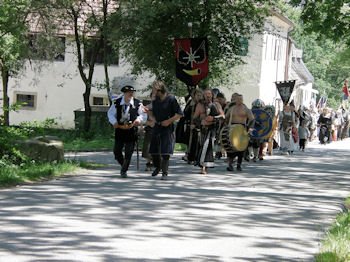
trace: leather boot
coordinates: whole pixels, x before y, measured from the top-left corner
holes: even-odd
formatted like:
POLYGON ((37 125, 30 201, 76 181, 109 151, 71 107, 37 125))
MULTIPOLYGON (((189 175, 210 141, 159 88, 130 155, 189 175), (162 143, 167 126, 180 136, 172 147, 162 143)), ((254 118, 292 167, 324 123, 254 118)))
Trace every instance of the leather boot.
POLYGON ((161 159, 160 155, 152 155, 153 164, 155 168, 152 174, 152 176, 157 176, 160 171, 161 167, 161 159))
POLYGON ((161 165, 162 171, 162 178, 160 179, 165 180, 166 180, 168 175, 168 171, 169 159, 167 159, 163 158, 162 161, 161 165))
POLYGON ((121 176, 122 178, 126 178, 127 176, 127 171, 131 161, 129 160, 131 159, 124 159, 123 166, 122 164, 121 171, 121 176))

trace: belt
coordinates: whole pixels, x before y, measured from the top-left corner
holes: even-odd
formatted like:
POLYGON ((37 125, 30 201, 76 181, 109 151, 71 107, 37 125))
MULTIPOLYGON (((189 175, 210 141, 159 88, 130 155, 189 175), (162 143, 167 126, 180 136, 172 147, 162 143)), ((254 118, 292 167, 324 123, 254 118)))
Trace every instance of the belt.
POLYGON ((118 128, 123 129, 130 129, 131 128, 129 124, 125 124, 123 125, 118 125, 118 128))
POLYGON ((246 127, 246 124, 240 123, 231 123, 231 125, 233 125, 238 124, 243 126, 246 127))

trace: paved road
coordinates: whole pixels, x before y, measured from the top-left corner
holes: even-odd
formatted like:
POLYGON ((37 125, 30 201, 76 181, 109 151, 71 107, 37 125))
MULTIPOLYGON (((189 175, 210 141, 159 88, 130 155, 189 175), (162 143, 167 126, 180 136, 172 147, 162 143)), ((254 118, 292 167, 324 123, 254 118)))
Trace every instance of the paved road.
POLYGON ((325 226, 329 225, 337 213, 341 211, 344 198, 349 195, 350 173, 350 139, 325 146, 311 143, 306 153, 298 152, 292 157, 274 155, 256 163, 245 163, 243 172, 228 173, 222 161, 206 175, 199 174, 199 168, 190 166, 181 161, 181 154, 176 154, 171 160, 169 181, 161 181, 159 177, 153 178, 146 172, 136 172, 134 159, 127 179, 120 178, 111 152, 69 154, 66 158, 82 158, 90 161, 108 163, 106 168, 56 180, 13 188, 0 191, 0 261, 89 261, 98 262, 121 261, 266 261, 312 261, 319 248, 319 241, 323 236, 325 226))

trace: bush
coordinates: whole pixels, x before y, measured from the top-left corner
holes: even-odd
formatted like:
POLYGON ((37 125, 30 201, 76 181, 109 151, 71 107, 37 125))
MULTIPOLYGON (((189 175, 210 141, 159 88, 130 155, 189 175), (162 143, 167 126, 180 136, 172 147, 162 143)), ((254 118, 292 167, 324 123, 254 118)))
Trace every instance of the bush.
MULTIPOLYGON (((19 146, 16 142, 16 140, 25 139, 29 137, 34 131, 34 129, 39 130, 44 136, 43 129, 54 124, 54 119, 48 119, 42 122, 35 121, 32 123, 22 123, 18 126, 4 126, 4 119, 3 115, 0 115, 0 167, 4 165, 19 165, 23 163, 28 162, 28 158, 20 151, 19 146)), ((18 109, 19 105, 15 105, 8 109, 14 111, 18 109)))

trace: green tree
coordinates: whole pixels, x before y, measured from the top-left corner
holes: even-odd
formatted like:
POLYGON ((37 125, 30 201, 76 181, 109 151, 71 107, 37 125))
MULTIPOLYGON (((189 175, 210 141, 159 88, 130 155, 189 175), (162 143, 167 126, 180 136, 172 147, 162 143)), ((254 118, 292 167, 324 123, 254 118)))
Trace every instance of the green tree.
POLYGON ((350 12, 349 1, 343 0, 328 0, 316 1, 294 0, 290 0, 290 3, 295 6, 298 6, 302 8, 301 19, 304 24, 304 30, 307 32, 313 32, 317 33, 319 39, 326 38, 331 39, 337 42, 344 41, 349 47, 350 43, 350 30, 349 26, 350 16, 350 12))
POLYGON ((350 61, 346 57, 349 52, 350 36, 350 28, 348 27, 349 21, 350 9, 346 1, 335 1, 331 0, 315 1, 290 0, 290 4, 299 7, 296 9, 289 9, 289 14, 294 13, 294 20, 299 26, 293 36, 304 50, 304 60, 308 68, 315 78, 315 88, 321 93, 319 94, 328 96, 328 103, 332 108, 337 108, 342 100, 342 88, 344 80, 349 77, 349 73, 350 61))
POLYGON ((109 85, 108 66, 111 61, 112 54, 108 52, 106 47, 111 41, 112 37, 108 37, 110 26, 109 18, 111 13, 116 9, 116 2, 109 0, 100 0, 96 1, 86 0, 58 0, 54 2, 47 0, 51 7, 57 12, 56 19, 57 21, 61 21, 63 26, 72 30, 75 44, 77 52, 76 53, 78 71, 85 86, 85 90, 83 94, 84 104, 84 121, 83 128, 85 135, 88 135, 91 127, 91 110, 90 99, 91 89, 93 85, 93 76, 98 55, 102 52, 104 57, 103 61, 105 72, 105 86, 109 92, 109 85), (85 54, 81 51, 84 47, 85 54), (89 52, 90 56, 86 56, 87 52, 89 52))
POLYGON ((4 116, 3 125, 8 126, 9 124, 9 108, 8 85, 9 78, 17 73, 23 64, 24 51, 26 47, 24 39, 28 29, 27 28, 26 22, 28 18, 29 10, 29 0, 2 0, 0 6, 0 67, 3 91, 3 118, 4 116))
MULTIPOLYGON (((45 5, 41 5, 41 0, 1 0, 0 9, 0 67, 3 90, 3 125, 9 126, 9 111, 8 82, 10 77, 14 77, 24 69, 25 61, 29 59, 39 61, 52 60, 60 51, 62 47, 62 43, 56 39, 55 24, 49 18, 51 14, 45 5), (41 33, 30 34, 30 28, 34 23, 34 19, 36 25, 41 28, 41 33)), ((43 63, 34 63, 39 69, 43 63)))
POLYGON ((174 1, 152 0, 130 0, 122 1, 119 10, 120 24, 118 24, 120 36, 120 44, 123 54, 132 65, 134 75, 147 71, 166 82, 171 89, 176 89, 180 84, 175 78, 174 48, 173 43, 174 39, 189 37, 188 23, 193 22, 193 37, 208 37, 209 47, 210 73, 206 80, 225 80, 227 71, 241 62, 242 44, 242 39, 250 39, 253 34, 261 31, 264 21, 270 10, 274 5, 276 1, 264 0, 241 0, 237 1, 221 0, 180 0, 174 1))

